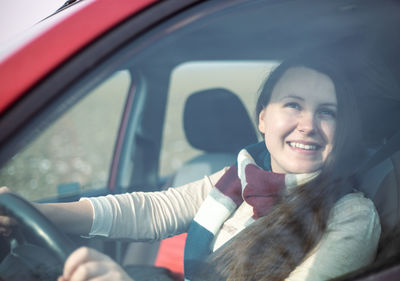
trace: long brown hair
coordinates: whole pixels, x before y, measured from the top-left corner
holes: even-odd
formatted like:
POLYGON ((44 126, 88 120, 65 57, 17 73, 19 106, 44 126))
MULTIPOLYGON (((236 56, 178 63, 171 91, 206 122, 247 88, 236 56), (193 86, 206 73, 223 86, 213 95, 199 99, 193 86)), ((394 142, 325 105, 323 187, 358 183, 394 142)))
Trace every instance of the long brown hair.
POLYGON ((295 269, 318 244, 325 231, 330 211, 335 202, 345 194, 351 192, 351 183, 349 179, 363 156, 364 151, 361 144, 361 126, 358 117, 354 93, 346 79, 345 71, 340 71, 334 59, 327 58, 323 56, 314 56, 310 58, 289 60, 279 65, 271 74, 264 85, 259 97, 256 108, 256 117, 268 103, 275 85, 286 71, 292 67, 301 66, 313 69, 329 76, 334 84, 338 102, 337 122, 333 149, 325 163, 318 177, 286 194, 270 213, 256 221, 237 235, 209 257, 199 271, 198 276, 193 280, 283 280, 295 269))

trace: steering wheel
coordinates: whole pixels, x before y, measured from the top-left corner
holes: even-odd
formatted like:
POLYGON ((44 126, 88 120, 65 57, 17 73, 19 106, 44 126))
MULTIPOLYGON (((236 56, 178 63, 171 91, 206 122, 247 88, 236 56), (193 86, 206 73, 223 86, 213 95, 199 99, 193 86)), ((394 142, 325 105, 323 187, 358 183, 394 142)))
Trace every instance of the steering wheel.
POLYGON ((59 261, 63 264, 75 248, 71 240, 63 233, 58 229, 44 216, 34 207, 30 203, 19 196, 12 193, 2 193, 0 196, 0 205, 8 214, 16 219, 25 231, 29 231, 30 234, 45 247, 50 250, 59 261))

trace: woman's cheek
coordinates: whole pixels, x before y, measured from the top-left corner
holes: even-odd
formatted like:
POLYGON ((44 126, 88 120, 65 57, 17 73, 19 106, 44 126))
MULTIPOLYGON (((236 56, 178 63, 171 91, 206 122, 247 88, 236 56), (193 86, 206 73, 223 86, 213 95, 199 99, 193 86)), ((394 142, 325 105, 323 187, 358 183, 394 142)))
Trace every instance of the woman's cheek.
POLYGON ((329 121, 325 122, 324 121, 322 127, 326 140, 328 144, 333 144, 334 136, 335 138, 336 125, 336 121, 332 120, 329 121))

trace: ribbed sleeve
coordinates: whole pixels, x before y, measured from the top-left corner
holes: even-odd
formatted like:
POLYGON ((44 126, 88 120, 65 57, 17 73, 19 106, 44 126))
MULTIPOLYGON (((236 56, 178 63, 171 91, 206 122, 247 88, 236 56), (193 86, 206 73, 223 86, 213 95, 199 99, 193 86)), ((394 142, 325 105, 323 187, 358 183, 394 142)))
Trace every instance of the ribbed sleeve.
POLYGON ((172 236, 186 231, 194 217, 198 209, 213 186, 224 173, 225 169, 216 173, 211 176, 195 182, 175 188, 170 188, 164 191, 156 192, 138 192, 89 198, 82 198, 91 202, 94 212, 93 223, 89 235, 94 236, 102 236, 112 238, 116 238, 129 239, 137 241, 142 241, 157 240, 172 236))
POLYGON ((360 193, 353 193, 345 196, 338 201, 332 210, 328 223, 326 232, 319 244, 309 255, 290 275, 286 280, 288 281, 303 280, 312 281, 327 280, 347 273, 358 269, 371 263, 375 257, 381 231, 380 223, 378 214, 372 201, 366 198, 360 193))

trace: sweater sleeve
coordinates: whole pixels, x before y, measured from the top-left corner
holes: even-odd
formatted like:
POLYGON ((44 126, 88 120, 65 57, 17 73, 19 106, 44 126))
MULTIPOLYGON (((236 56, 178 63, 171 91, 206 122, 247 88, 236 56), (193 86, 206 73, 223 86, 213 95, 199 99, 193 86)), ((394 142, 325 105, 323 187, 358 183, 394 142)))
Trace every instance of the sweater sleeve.
POLYGON ((330 279, 358 269, 371 263, 375 257, 381 230, 378 214, 371 200, 364 198, 361 193, 353 193, 345 196, 338 201, 333 208, 328 221, 327 230, 319 244, 308 256, 289 276, 286 280, 291 281, 305 280, 309 281, 324 280, 330 279))
POLYGON ((158 240, 184 232, 187 230, 197 211, 212 187, 225 171, 224 169, 204 179, 175 188, 170 188, 164 191, 154 192, 137 192, 88 198, 82 198, 82 200, 89 200, 94 210, 94 214, 92 226, 89 236, 102 236, 110 238, 127 239, 142 241, 158 240))

